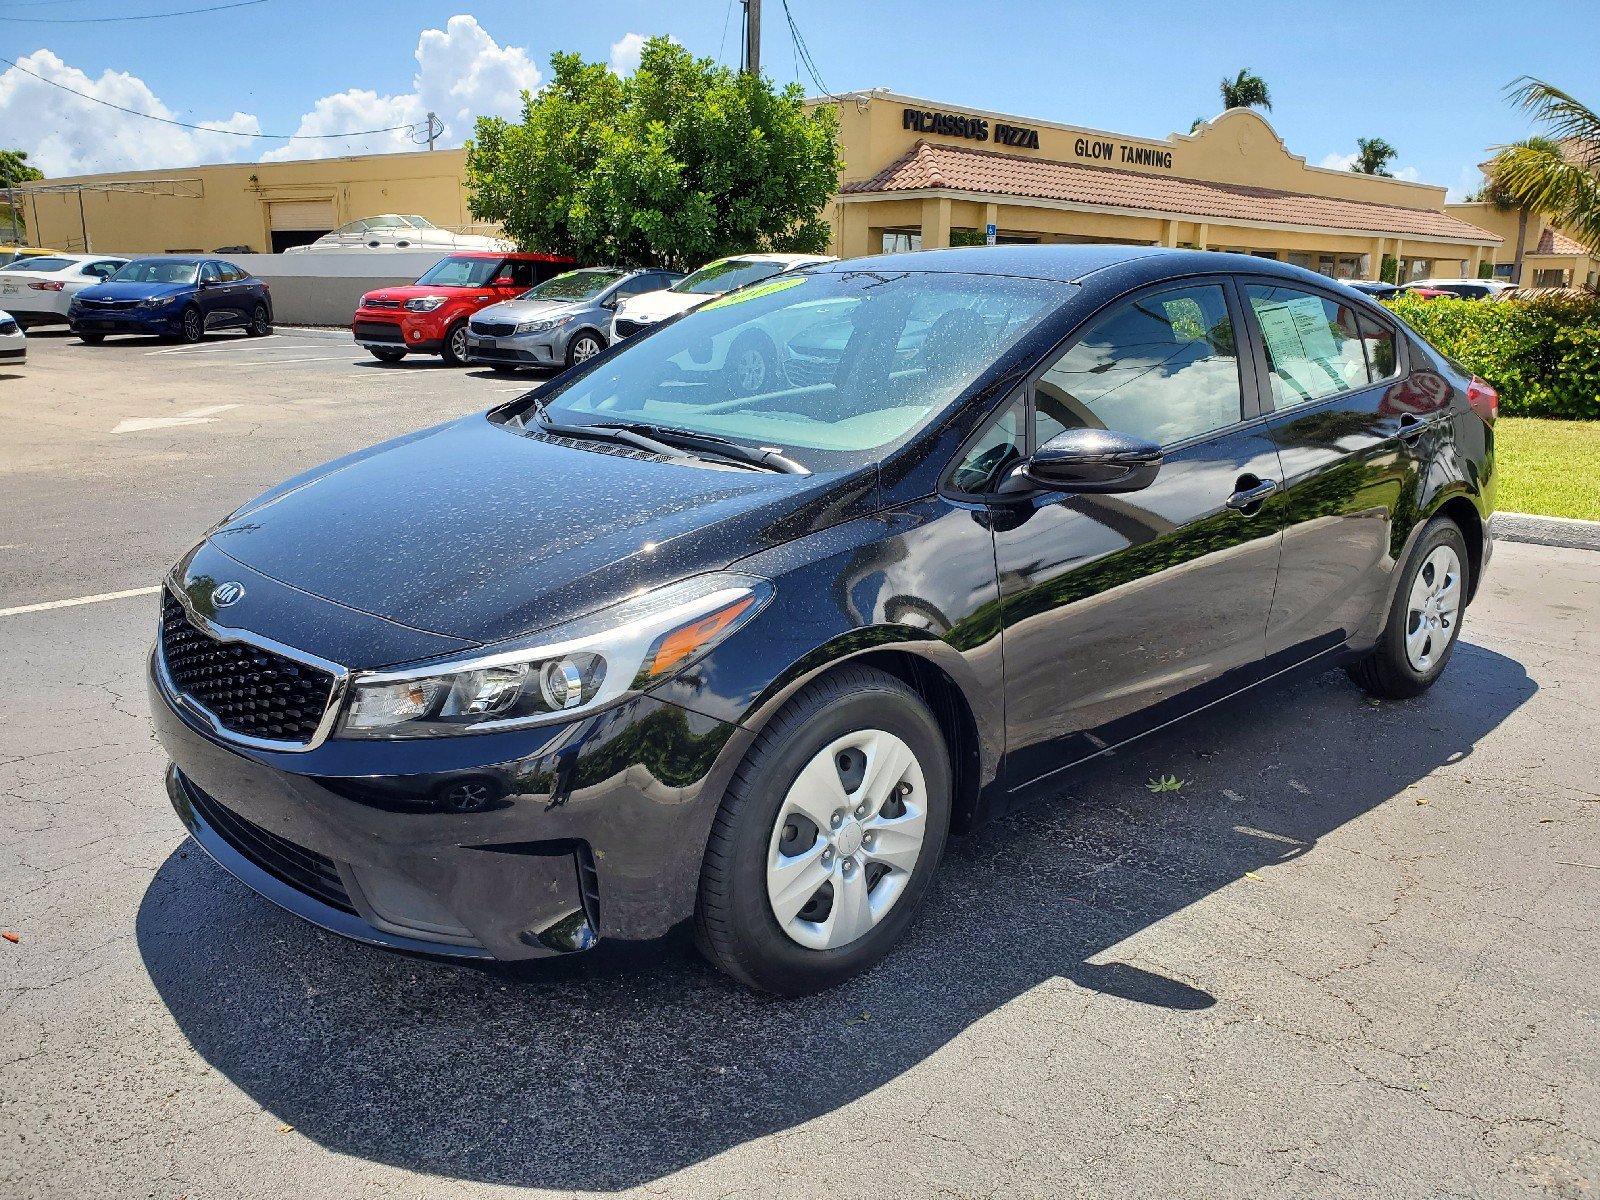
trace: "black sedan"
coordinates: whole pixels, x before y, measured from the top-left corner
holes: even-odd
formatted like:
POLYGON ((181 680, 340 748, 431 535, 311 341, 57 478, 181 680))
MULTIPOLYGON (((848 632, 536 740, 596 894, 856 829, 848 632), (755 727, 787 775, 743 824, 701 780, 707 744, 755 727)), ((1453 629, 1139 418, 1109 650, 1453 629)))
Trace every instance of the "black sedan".
POLYGON ((791 995, 836 984, 881 958, 907 930, 937 868, 946 837, 1059 787, 1063 772, 1231 693, 1336 665, 1377 696, 1417 696, 1444 671, 1490 552, 1495 395, 1374 304, 1326 278, 1258 258, 1126 246, 952 249, 832 263, 745 288, 605 352, 505 406, 356 453, 284 483, 222 521, 170 573, 149 677, 173 804, 197 842, 235 875, 295 914, 364 942, 460 960, 518 960, 645 942, 689 924, 710 959, 745 984, 791 995), (729 375, 727 345, 755 334, 773 345, 777 370, 754 395, 729 375))

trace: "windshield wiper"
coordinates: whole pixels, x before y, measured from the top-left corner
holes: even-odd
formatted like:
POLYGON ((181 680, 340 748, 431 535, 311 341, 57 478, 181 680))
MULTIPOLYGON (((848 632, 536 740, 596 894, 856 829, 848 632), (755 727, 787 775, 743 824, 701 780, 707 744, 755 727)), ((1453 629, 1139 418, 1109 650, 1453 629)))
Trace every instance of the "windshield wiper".
POLYGON ((681 459, 691 457, 684 450, 621 426, 607 425, 566 425, 550 421, 544 414, 541 407, 534 412, 535 423, 541 430, 558 436, 590 439, 625 444, 670 459, 681 459))
POLYGON ((590 428, 629 433, 703 454, 708 454, 733 462, 787 474, 810 474, 809 469, 775 449, 755 448, 719 436, 639 422, 623 424, 600 424, 590 428))

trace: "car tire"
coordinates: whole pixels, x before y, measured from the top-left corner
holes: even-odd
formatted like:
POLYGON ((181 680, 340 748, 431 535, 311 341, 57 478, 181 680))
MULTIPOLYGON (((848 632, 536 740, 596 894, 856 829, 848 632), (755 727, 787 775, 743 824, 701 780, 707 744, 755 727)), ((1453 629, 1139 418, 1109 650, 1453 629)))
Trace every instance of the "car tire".
POLYGON ((90 345, 100 345, 104 340, 105 335, 100 333, 94 333, 80 332, 76 335, 82 343, 90 345))
POLYGON ((273 331, 273 325, 265 305, 259 303, 253 311, 251 321, 247 328, 247 336, 262 337, 271 335, 273 331))
POLYGON ((776 372, 776 358, 771 343, 757 333, 745 333, 729 349, 726 362, 728 376, 733 392, 740 397, 754 395, 771 386, 776 372))
POLYGON ((747 986, 791 997, 828 989, 871 967, 891 950, 912 922, 937 868, 951 817, 952 775, 949 754, 938 724, 923 699, 901 681, 874 668, 846 667, 820 678, 788 701, 761 731, 734 774, 713 825, 702 869, 695 919, 696 944, 713 964, 747 986), (815 820, 796 806, 809 805, 815 820))
POLYGON ((1425 527, 1406 562, 1383 632, 1369 656, 1346 669, 1351 679, 1368 692, 1381 698, 1402 699, 1418 696, 1432 686, 1447 665, 1456 644, 1470 586, 1470 560, 1461 528, 1448 518, 1436 517, 1425 527))
POLYGON ((180 319, 180 330, 176 340, 189 344, 194 344, 203 340, 205 336, 204 318, 198 309, 192 307, 185 310, 180 319))
POLYGON ((466 321, 459 321, 448 328, 441 345, 441 356, 445 363, 453 367, 463 366, 467 364, 467 341, 468 329, 466 321))
POLYGON ((381 361, 392 363, 401 361, 406 357, 407 351, 401 348, 383 347, 376 347, 368 346, 368 352, 381 361))
POLYGON ((582 330, 569 343, 566 358, 568 368, 576 366, 602 352, 606 347, 605 339, 599 334, 589 330, 582 330))

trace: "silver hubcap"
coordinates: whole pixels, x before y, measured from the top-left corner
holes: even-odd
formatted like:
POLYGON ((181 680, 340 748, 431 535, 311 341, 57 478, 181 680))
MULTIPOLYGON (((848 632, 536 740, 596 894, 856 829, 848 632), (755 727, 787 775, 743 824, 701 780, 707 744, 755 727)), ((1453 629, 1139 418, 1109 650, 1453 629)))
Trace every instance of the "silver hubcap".
POLYGON ((467 334, 464 327, 451 334, 450 343, 453 354, 458 358, 464 359, 467 354, 467 334))
POLYGON ((573 362, 580 363, 600 352, 600 348, 594 339, 586 337, 581 339, 573 346, 573 362))
POLYGON ((926 829, 925 780, 915 756, 905 741, 886 731, 871 729, 844 735, 820 751, 798 775, 783 802, 768 846, 767 897, 779 927, 795 942, 810 949, 825 950, 845 946, 859 939, 880 921, 903 894, 920 855, 926 829))
POLYGON ((764 383, 766 372, 765 358, 759 350, 750 349, 745 351, 739 356, 736 366, 736 377, 741 388, 747 392, 753 392, 764 383))
POLYGON ((1461 604, 1460 559, 1450 546, 1439 546, 1428 555, 1413 582, 1408 601, 1408 618, 1405 645, 1409 664, 1420 673, 1428 671, 1437 663, 1456 633, 1458 612, 1461 604))

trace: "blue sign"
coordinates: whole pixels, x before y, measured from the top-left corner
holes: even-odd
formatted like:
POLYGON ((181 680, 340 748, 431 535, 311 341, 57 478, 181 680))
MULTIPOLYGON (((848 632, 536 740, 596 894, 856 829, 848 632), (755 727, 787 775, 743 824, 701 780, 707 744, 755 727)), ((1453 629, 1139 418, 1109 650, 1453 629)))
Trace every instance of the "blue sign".
POLYGON ((997 242, 997 226, 990 222, 986 227, 986 241, 988 245, 995 245, 997 242))

